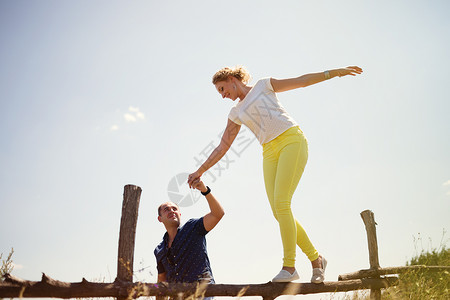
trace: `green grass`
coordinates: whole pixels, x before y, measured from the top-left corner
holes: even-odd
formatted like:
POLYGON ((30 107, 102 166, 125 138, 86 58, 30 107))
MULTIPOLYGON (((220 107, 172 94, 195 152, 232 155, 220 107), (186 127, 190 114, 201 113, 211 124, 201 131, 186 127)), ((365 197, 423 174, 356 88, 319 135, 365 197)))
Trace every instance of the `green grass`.
MULTIPOLYGON (((435 272, 419 270, 413 270, 399 275, 399 285, 382 290, 382 300, 388 300, 450 300, 450 273, 446 271, 435 272)), ((423 249, 421 236, 414 238, 414 244, 417 254, 411 260, 406 263, 406 266, 420 265, 433 266, 450 266, 450 249, 445 246, 449 240, 443 241, 446 233, 444 230, 440 247, 425 251, 423 249), (419 243, 422 250, 418 251, 418 245, 419 243)), ((350 292, 343 295, 333 295, 328 299, 351 300, 370 300, 370 291, 364 290, 365 291, 350 292)))
MULTIPOLYGON (((407 299, 418 300, 427 299, 446 300, 450 299, 450 274, 448 271, 434 272, 412 270, 399 276, 399 285, 388 289, 383 292, 383 299, 407 299)), ((440 249, 434 249, 428 252, 423 251, 417 256, 412 258, 410 262, 407 263, 407 266, 417 265, 438 266, 450 266, 450 249, 443 247, 440 249)))

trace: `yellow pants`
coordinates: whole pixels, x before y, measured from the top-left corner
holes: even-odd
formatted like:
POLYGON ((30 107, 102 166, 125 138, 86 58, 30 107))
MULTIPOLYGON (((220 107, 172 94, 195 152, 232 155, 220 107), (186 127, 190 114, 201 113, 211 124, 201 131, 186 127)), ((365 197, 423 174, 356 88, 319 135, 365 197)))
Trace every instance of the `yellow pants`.
POLYGON ((266 190, 272 211, 279 224, 284 253, 283 266, 291 267, 295 267, 296 247, 296 243, 306 255, 311 262, 319 257, 318 251, 315 249, 302 226, 294 217, 291 210, 291 199, 302 175, 308 158, 308 146, 307 141, 299 127, 297 126, 289 129, 273 140, 263 145, 263 164, 264 178, 266 190))

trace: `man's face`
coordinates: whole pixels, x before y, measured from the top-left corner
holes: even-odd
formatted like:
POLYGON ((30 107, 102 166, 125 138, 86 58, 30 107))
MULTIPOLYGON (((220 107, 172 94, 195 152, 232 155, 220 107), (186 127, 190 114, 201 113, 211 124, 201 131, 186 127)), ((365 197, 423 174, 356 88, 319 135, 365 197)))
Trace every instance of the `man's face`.
POLYGON ((162 204, 160 210, 160 214, 157 219, 165 225, 174 226, 180 226, 181 214, 177 205, 171 202, 167 202, 167 203, 162 204))

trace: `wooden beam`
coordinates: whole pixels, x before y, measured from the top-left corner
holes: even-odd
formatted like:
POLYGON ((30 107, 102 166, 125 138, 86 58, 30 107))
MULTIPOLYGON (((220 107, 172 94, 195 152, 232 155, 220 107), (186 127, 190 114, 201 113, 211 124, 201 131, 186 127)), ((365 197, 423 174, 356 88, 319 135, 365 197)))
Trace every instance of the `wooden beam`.
POLYGON ((365 269, 350 273, 343 274, 338 276, 338 281, 357 279, 373 277, 383 275, 396 274, 400 274, 413 271, 430 272, 439 272, 450 271, 450 266, 433 266, 417 265, 412 266, 392 267, 374 269, 365 269))
MULTIPOLYGON (((371 210, 366 210, 361 212, 361 216, 365 225, 366 230, 367 234, 369 255, 370 269, 376 270, 380 268, 378 254, 378 248, 376 230, 376 226, 375 228, 376 223, 374 218, 374 214, 371 210)), ((370 298, 372 300, 381 300, 381 289, 371 289, 370 298)), ((375 278, 379 278, 379 274, 372 277, 375 278)))
POLYGON ((117 271, 117 276, 116 280, 131 282, 133 281, 133 266, 136 230, 140 197, 142 190, 140 187, 133 185, 126 185, 124 189, 121 220, 119 238, 118 254, 117 271))
POLYGON ((265 299, 274 299, 281 295, 292 295, 334 292, 344 292, 363 289, 381 289, 398 284, 398 279, 394 277, 379 279, 360 279, 336 282, 325 282, 321 284, 305 283, 276 283, 270 282, 263 284, 245 284, 233 285, 217 284, 209 285, 189 284, 149 283, 118 281, 111 283, 99 283, 89 282, 84 279, 80 282, 76 283, 61 282, 50 278, 44 274, 40 282, 22 280, 9 275, 5 277, 6 281, 0 284, 0 298, 35 298, 39 297, 44 298, 52 297, 57 298, 79 298, 100 297, 137 298, 143 296, 168 296, 177 297, 181 294, 184 298, 195 294, 207 297, 218 296, 261 296, 265 299))

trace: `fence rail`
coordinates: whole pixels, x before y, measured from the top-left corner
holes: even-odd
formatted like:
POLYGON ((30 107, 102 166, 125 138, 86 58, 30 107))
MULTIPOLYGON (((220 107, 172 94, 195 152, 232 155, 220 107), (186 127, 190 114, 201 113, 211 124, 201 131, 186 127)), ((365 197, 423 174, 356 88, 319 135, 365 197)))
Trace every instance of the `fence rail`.
POLYGON ((72 283, 55 280, 43 274, 41 281, 27 281, 8 275, 0 286, 0 296, 7 298, 51 297, 62 298, 104 297, 135 298, 143 296, 166 296, 186 298, 193 295, 198 297, 227 296, 260 296, 264 299, 274 299, 281 295, 299 295, 334 292, 344 292, 365 289, 380 289, 395 285, 399 280, 395 277, 390 277, 379 279, 366 278, 333 282, 326 282, 322 284, 304 283, 276 283, 270 282, 263 284, 219 284, 207 285, 195 284, 143 283, 139 282, 135 283, 117 280, 112 283, 100 283, 90 282, 84 279, 80 282, 72 283))
POLYGON ((435 272, 450 271, 450 266, 434 266, 416 265, 411 266, 381 268, 377 269, 367 269, 356 271, 356 272, 339 275, 338 280, 340 281, 365 278, 379 276, 396 274, 400 274, 412 271, 435 272))
POLYGON ((152 283, 132 282, 132 277, 134 250, 134 244, 141 188, 133 185, 125 185, 124 190, 121 222, 119 236, 119 246, 117 266, 118 273, 115 281, 111 283, 102 283, 90 282, 83 278, 81 282, 72 283, 55 280, 43 274, 41 281, 30 281, 21 279, 8 274, 4 275, 4 281, 0 283, 0 298, 70 298, 115 297, 120 300, 137 298, 143 296, 169 296, 181 299, 193 296, 195 298, 219 296, 261 296, 265 300, 271 300, 282 295, 300 295, 321 293, 344 292, 365 289, 371 289, 371 299, 381 299, 381 290, 398 284, 398 278, 393 276, 389 277, 380 277, 385 275, 402 273, 412 269, 427 271, 443 271, 450 270, 450 267, 432 267, 418 266, 381 268, 379 264, 375 221, 373 212, 369 210, 360 213, 366 228, 368 242, 370 269, 362 270, 351 273, 340 275, 337 282, 325 282, 321 284, 305 283, 276 283, 270 282, 262 284, 218 284, 210 285, 206 284, 152 283))

